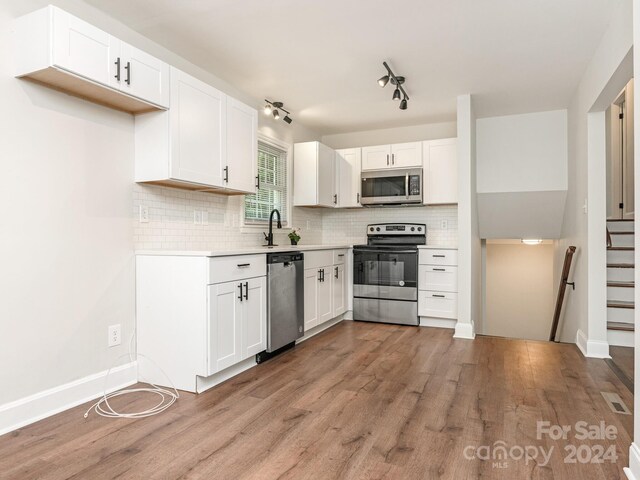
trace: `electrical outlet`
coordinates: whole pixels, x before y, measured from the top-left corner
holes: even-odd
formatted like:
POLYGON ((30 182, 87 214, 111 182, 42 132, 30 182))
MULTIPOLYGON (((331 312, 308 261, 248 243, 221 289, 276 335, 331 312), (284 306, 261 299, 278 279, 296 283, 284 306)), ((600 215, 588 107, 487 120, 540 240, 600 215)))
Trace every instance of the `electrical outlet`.
POLYGON ((202 225, 207 225, 209 224, 209 220, 208 211, 203 210, 202 212, 201 210, 201 219, 202 225))
POLYGON ((202 212, 199 210, 194 210, 194 224, 199 225, 203 224, 202 223, 202 212))
POLYGON ((441 229, 447 229, 448 227, 448 221, 446 220, 442 220, 441 223, 441 229))
POLYGON ((308 220, 306 222, 306 230, 310 230, 311 228, 311 222, 312 221, 308 220))
POLYGON ((121 324, 113 325, 108 327, 108 346, 113 347, 121 344, 121 324))
POLYGON ((142 223, 149 223, 149 209, 147 206, 141 205, 139 207, 139 222, 142 223))

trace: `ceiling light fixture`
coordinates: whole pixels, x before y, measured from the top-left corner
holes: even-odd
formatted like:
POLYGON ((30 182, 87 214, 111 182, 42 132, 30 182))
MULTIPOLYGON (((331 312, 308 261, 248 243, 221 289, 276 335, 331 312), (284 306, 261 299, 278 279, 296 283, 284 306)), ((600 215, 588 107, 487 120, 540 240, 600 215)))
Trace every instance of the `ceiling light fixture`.
POLYGON ((541 239, 522 239, 521 242, 526 245, 538 245, 542 244, 543 240, 541 239))
POLYGON ((265 103, 264 111, 265 115, 272 115, 275 120, 281 119, 280 110, 286 113, 283 119, 287 124, 291 124, 292 120, 290 116, 292 114, 284 108, 283 102, 276 101, 275 103, 265 99, 266 105, 265 103))
POLYGON ((402 85, 405 81, 405 77, 401 76, 396 76, 385 61, 383 65, 387 71, 387 75, 381 77, 378 81, 379 87, 384 87, 390 82, 391 84, 396 86, 392 98, 394 100, 400 100, 402 92, 402 97, 399 107, 402 111, 407 109, 409 97, 404 89, 402 85))

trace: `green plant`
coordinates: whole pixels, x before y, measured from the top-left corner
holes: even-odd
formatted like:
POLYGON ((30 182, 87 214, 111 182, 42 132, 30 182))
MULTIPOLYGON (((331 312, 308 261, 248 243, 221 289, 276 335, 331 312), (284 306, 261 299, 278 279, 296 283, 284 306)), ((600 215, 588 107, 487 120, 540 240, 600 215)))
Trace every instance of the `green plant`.
POLYGON ((293 228, 291 232, 288 235, 289 239, 295 242, 297 242, 299 241, 301 237, 299 233, 301 229, 297 228, 293 228))

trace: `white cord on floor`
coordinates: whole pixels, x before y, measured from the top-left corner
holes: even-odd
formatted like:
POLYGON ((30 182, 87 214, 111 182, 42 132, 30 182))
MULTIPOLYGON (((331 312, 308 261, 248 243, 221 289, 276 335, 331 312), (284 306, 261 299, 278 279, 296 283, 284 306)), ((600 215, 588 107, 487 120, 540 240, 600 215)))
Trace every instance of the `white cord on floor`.
MULTIPOLYGON (((171 386, 172 391, 168 389, 149 383, 150 387, 127 389, 117 391, 107 394, 107 389, 109 376, 114 365, 110 367, 105 378, 105 386, 102 398, 89 407, 85 413, 83 418, 87 418, 92 409, 100 416, 111 418, 143 418, 155 415, 164 411, 173 405, 179 397, 179 393, 165 372, 154 362, 149 358, 136 352, 136 357, 141 357, 146 359, 156 366, 168 381, 171 386), (124 395, 141 392, 148 393, 152 393, 160 397, 160 402, 153 407, 143 411, 129 413, 116 411, 109 403, 109 400, 124 395)), ((119 356, 114 363, 126 356, 131 357, 131 352, 119 356)))

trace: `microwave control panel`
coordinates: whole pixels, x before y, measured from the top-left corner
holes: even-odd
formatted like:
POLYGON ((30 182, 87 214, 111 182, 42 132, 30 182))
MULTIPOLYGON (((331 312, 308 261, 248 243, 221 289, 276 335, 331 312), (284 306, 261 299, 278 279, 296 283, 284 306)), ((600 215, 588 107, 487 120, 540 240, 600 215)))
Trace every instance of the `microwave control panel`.
POLYGON ((409 195, 413 196, 418 195, 420 195, 421 189, 420 180, 420 176, 418 175, 413 175, 409 176, 409 195))

